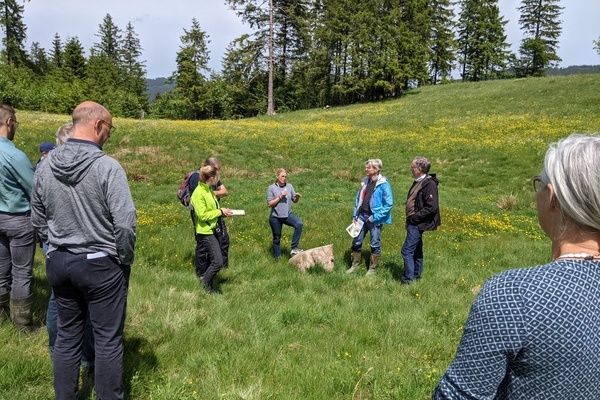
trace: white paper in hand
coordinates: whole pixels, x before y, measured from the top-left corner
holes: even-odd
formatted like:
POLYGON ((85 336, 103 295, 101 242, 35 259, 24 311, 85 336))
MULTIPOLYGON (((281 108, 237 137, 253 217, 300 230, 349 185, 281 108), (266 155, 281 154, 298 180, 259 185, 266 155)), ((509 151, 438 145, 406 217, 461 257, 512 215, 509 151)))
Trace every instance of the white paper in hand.
POLYGON ((356 222, 351 223, 346 229, 346 230, 350 236, 354 238, 358 236, 365 222, 360 219, 357 219, 356 222))

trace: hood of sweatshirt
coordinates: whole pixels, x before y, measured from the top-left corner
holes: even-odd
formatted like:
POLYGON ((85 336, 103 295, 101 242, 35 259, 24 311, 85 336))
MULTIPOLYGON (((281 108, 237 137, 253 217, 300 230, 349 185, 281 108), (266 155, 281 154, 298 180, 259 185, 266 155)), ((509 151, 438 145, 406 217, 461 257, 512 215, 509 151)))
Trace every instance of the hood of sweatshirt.
POLYGON ((46 162, 48 162, 51 170, 56 179, 66 184, 72 185, 80 182, 86 175, 89 171, 90 165, 105 154, 98 145, 92 142, 80 140, 70 140, 49 153, 46 162))

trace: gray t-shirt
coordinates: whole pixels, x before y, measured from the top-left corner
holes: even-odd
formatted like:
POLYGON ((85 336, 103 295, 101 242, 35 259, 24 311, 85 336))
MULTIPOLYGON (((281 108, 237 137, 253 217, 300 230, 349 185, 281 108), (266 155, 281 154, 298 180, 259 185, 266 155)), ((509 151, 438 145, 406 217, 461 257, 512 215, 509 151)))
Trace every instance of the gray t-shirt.
POLYGON ((287 195, 278 202, 276 206, 271 207, 271 214, 279 218, 287 218, 291 212, 292 206, 292 199, 296 193, 292 185, 288 183, 283 187, 279 186, 276 182, 268 187, 267 194, 267 203, 268 203, 280 195, 283 190, 287 190, 287 195))

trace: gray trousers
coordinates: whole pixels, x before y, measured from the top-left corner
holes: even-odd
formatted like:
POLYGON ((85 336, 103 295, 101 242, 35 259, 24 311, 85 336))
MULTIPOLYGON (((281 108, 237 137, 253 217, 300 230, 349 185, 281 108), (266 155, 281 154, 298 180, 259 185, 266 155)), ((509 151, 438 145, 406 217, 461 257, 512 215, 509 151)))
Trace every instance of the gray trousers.
POLYGON ((15 215, 0 213, 0 294, 11 293, 11 297, 14 299, 26 298, 32 294, 31 284, 33 276, 33 264, 35 252, 35 237, 31 220, 29 215, 15 215))

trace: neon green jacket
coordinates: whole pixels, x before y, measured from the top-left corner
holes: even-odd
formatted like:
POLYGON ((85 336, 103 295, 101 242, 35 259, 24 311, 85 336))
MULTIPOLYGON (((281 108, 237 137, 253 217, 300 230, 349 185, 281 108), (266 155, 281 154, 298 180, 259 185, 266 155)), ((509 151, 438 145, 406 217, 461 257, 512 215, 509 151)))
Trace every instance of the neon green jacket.
POLYGON ((197 234, 207 235, 211 235, 216 227, 218 219, 222 214, 218 201, 212 190, 204 182, 199 182, 190 199, 190 203, 193 209, 195 216, 195 230, 197 234))

